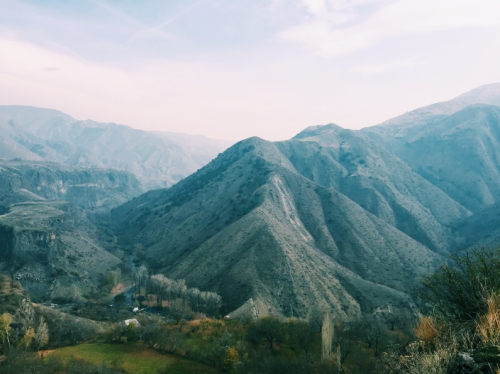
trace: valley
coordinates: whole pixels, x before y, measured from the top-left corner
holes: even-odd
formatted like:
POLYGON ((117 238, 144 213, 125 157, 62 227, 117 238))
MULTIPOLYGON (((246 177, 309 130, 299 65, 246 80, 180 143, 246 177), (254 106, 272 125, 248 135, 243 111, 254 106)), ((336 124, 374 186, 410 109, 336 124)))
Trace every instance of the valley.
MULTIPOLYGON (((307 321, 319 353, 319 334, 311 326, 325 315, 337 322, 334 330, 351 329, 362 342, 361 326, 369 320, 393 325, 383 339, 395 338, 393 315, 417 316, 423 305, 416 296, 422 277, 440 270, 451 258, 479 245, 498 246, 500 235, 500 84, 480 87, 447 102, 434 104, 362 130, 348 130, 334 124, 308 127, 289 140, 272 142, 254 136, 233 144, 197 136, 148 132, 119 125, 76 120, 58 111, 18 106, 0 107, 0 269, 4 282, 20 289, 2 311, 17 316, 20 299, 38 306, 36 314, 52 320, 89 322, 79 339, 60 336, 48 346, 59 347, 82 341, 103 344, 102 349, 116 350, 105 344, 144 339, 119 323, 140 314, 140 324, 159 326, 172 341, 152 343, 149 348, 176 356, 166 360, 147 350, 140 352, 156 357, 159 366, 171 362, 188 369, 212 363, 217 370, 235 369, 211 349, 227 338, 234 345, 252 342, 250 332, 270 319, 294 332, 294 321, 307 321), (200 331, 197 326, 204 317, 211 318, 200 331), (177 338, 183 345, 171 346, 177 338)), ((279 354, 295 349, 289 333, 278 340, 279 354)), ((374 358, 379 350, 368 342, 374 358)), ((401 337, 412 335, 401 327, 401 337)), ((64 357, 64 350, 53 357, 64 357)))

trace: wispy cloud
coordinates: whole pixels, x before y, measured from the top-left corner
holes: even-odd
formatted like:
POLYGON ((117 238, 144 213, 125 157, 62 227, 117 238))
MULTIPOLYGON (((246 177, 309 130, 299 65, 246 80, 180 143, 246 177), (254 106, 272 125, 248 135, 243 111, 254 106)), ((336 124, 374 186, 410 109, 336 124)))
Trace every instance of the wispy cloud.
POLYGON ((170 33, 166 33, 163 29, 177 20, 186 13, 187 13, 199 3, 195 3, 182 9, 174 15, 168 18, 164 21, 157 25, 152 27, 143 27, 139 30, 131 37, 127 43, 131 43, 145 38, 158 36, 165 39, 172 40, 176 36, 170 33))
POLYGON ((402 59, 383 63, 358 65, 351 68, 350 70, 356 72, 368 75, 379 74, 401 70, 413 68, 427 63, 426 61, 420 58, 416 57, 411 57, 413 58, 402 59))
POLYGON ((167 40, 171 40, 175 37, 171 34, 161 29, 171 22, 170 19, 158 25, 154 26, 150 26, 146 25, 139 21, 135 18, 119 9, 110 5, 100 1, 94 0, 93 3, 105 10, 110 14, 115 17, 120 18, 126 22, 136 30, 128 41, 127 43, 138 40, 151 37, 164 39, 167 40))
POLYGON ((498 18, 500 11, 500 2, 496 0, 477 0, 473 2, 469 0, 417 0, 301 0, 308 12, 309 16, 302 24, 288 28, 279 34, 279 38, 286 41, 299 43, 321 55, 332 57, 349 54, 375 45, 387 39, 415 35, 430 34, 442 31, 469 28, 500 28, 500 22, 498 18))
POLYGON ((42 71, 53 72, 61 71, 63 69, 59 67, 45 67, 41 69, 42 71))

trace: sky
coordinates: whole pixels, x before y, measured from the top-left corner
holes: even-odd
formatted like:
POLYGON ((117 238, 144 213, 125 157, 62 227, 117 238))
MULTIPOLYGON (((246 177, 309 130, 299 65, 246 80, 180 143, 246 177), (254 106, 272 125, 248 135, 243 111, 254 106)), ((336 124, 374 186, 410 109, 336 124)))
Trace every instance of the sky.
POLYGON ((289 139, 308 126, 334 123, 345 128, 357 129, 377 124, 410 110, 432 103, 447 100, 483 84, 500 82, 500 0, 128 0, 40 0, 22 1, 0 0, 0 105, 26 105, 56 109, 77 118, 124 124, 140 129, 205 135, 212 138, 235 140, 256 136, 271 140, 289 139))

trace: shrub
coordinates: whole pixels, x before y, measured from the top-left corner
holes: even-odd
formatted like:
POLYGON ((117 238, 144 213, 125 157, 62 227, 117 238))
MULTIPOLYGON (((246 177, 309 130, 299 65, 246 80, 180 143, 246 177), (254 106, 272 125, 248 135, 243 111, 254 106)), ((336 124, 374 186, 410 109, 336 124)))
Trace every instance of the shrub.
POLYGON ((452 322, 464 323, 471 322, 488 311, 488 295, 494 294, 500 291, 500 248, 480 248, 460 255, 453 255, 451 264, 442 265, 437 272, 423 277, 421 281, 422 287, 419 291, 419 297, 436 313, 447 321, 452 322))
POLYGON ((417 338, 421 341, 425 342, 429 342, 433 340, 437 335, 437 330, 435 326, 435 321, 433 317, 422 316, 419 320, 415 328, 414 327, 414 332, 417 338))
POLYGON ((486 314, 480 317, 476 325, 476 330, 483 344, 490 345, 500 345, 500 296, 497 294, 488 298, 487 302, 488 306, 488 310, 486 314))

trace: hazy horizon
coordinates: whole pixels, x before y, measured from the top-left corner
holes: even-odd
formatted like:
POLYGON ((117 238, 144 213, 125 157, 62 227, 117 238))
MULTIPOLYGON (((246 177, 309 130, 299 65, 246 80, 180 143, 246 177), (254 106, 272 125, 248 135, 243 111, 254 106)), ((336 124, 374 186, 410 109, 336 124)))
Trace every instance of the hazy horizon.
POLYGON ((86 4, 0 0, 4 11, 0 15, 0 46, 4 54, 0 64, 0 104, 37 106, 59 110, 76 118, 118 123, 139 129, 204 135, 216 139, 238 140, 252 136, 273 140, 289 139, 306 127, 331 123, 347 128, 356 129, 371 126, 415 108, 450 99, 479 86, 500 81, 498 37, 500 3, 491 0, 465 1, 353 0, 268 0, 232 2, 225 0, 185 1, 162 2, 155 0, 138 3, 130 1, 93 1, 86 4))

